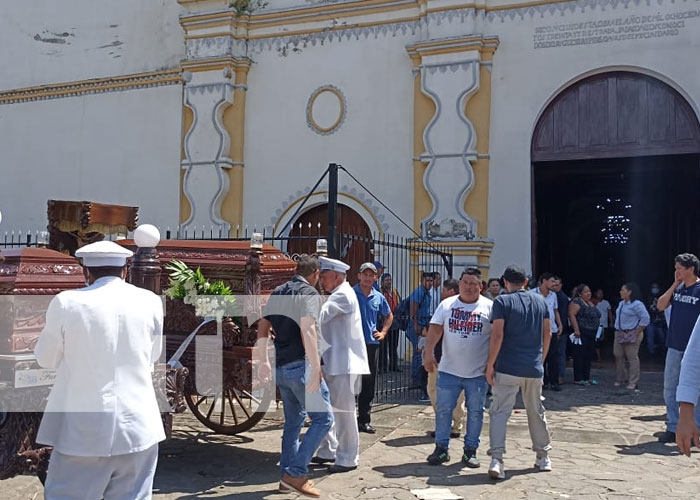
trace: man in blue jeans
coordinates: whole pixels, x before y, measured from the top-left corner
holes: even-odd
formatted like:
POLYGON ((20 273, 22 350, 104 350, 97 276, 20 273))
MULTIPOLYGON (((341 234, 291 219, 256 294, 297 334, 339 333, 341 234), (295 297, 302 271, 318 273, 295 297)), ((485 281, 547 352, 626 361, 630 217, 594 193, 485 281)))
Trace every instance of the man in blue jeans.
POLYGON ((446 299, 439 304, 431 320, 427 336, 426 350, 423 357, 425 369, 429 372, 438 371, 435 451, 426 460, 434 466, 450 460, 448 452, 453 412, 460 393, 464 389, 467 409, 467 421, 462 460, 467 467, 478 468, 480 464, 476 454, 480 441, 487 388, 487 383, 484 374, 489 351, 490 334, 492 329, 491 320, 492 301, 482 295, 481 271, 477 268, 469 268, 462 272, 459 282, 459 294, 446 299), (442 357, 438 365, 434 356, 434 346, 443 337, 442 357))
POLYGON ((282 399, 285 419, 280 460, 281 479, 279 488, 280 492, 293 491, 308 497, 319 498, 320 492, 307 477, 309 463, 315 451, 331 427, 333 420, 328 388, 322 378, 316 327, 316 322, 320 309, 320 297, 315 287, 320 273, 318 259, 304 254, 299 258, 296 275, 288 282, 276 288, 271 295, 258 325, 258 344, 256 348, 256 358, 260 363, 258 377, 263 381, 270 380, 271 366, 267 354, 267 342, 274 327, 276 381, 282 399), (306 414, 311 420, 311 424, 300 444, 299 437, 306 414))
MULTIPOLYGON (((663 311, 671 305, 671 311, 668 334, 666 340, 667 350, 664 375, 664 398, 666 406, 667 418, 666 431, 659 436, 659 441, 666 443, 676 442, 676 432, 679 416, 679 404, 676 397, 681 368, 681 362, 695 324, 700 314, 700 280, 697 275, 700 268, 700 260, 693 254, 685 253, 676 256, 674 267, 674 282, 664 294, 660 296, 657 302, 657 311, 663 311)), ((695 419, 700 425, 700 408, 695 404, 695 419)))
POLYGON ((425 382, 423 379, 423 368, 421 365, 421 354, 418 350, 418 344, 421 336, 423 336, 423 330, 428 327, 432 313, 431 304, 431 292, 433 284, 433 273, 429 272, 423 272, 421 278, 421 284, 410 294, 409 299, 410 309, 408 327, 406 331, 407 336, 413 347, 412 372, 412 379, 415 385, 422 387, 425 398, 429 401, 427 397, 427 376, 425 382))

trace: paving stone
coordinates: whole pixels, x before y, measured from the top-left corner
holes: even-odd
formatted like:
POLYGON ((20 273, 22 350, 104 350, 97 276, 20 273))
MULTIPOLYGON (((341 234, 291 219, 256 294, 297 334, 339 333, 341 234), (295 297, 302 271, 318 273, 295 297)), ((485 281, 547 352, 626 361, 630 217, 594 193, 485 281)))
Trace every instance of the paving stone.
MULTIPOLYGON (((593 373, 601 384, 592 388, 566 384, 560 393, 545 391, 545 404, 553 445, 551 454, 554 470, 550 473, 536 473, 533 467, 535 455, 531 448, 526 415, 521 403, 509 422, 505 481, 495 482, 486 476, 490 459, 487 455, 489 420, 487 411, 479 452, 482 468, 465 469, 460 462, 463 438, 450 440, 450 463, 439 466, 428 465, 425 458, 435 447, 427 432, 434 428, 434 415, 431 406, 413 404, 379 405, 373 411, 373 424, 378 430, 376 435, 361 434, 360 468, 349 473, 328 475, 324 465, 310 468, 310 476, 329 499, 381 499, 415 500, 409 490, 444 486, 467 499, 521 500, 558 499, 594 500, 641 499, 694 499, 700 496, 700 453, 690 458, 680 456, 675 445, 658 443, 653 434, 664 430, 663 379, 661 373, 643 373, 639 393, 612 387, 612 372, 597 370, 593 373)), ((279 467, 278 463, 283 421, 281 408, 270 414, 254 429, 240 436, 218 436, 202 426, 190 414, 176 415, 174 438, 161 446, 154 498, 160 500, 206 498, 246 500, 290 498, 289 494, 278 494, 279 467)), ((43 500, 42 488, 36 477, 26 476, 5 481, 0 484, 2 500, 43 500)))

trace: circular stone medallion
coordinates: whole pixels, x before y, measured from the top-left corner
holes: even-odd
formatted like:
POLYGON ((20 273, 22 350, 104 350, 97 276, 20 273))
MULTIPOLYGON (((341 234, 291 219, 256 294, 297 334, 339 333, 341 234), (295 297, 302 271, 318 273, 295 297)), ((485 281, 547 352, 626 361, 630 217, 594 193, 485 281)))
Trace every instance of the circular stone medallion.
POLYGON ((321 87, 314 91, 309 99, 307 106, 307 123, 312 130, 322 135, 327 135, 336 131, 341 125, 345 119, 346 107, 345 97, 339 89, 331 85, 327 85, 321 87))

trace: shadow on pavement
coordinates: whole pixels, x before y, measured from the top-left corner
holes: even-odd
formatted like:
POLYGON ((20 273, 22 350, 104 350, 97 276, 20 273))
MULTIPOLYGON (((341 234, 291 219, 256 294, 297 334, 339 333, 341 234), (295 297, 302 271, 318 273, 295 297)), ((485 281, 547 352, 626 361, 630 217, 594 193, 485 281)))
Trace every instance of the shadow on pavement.
POLYGON ((645 422, 660 421, 662 422, 666 421, 666 413, 662 413, 664 414, 656 415, 648 415, 634 416, 630 417, 632 421, 633 420, 641 421, 645 422))
MULTIPOLYGON (((216 491, 226 488, 259 484, 268 489, 271 476, 278 472, 277 464, 280 452, 270 452, 236 446, 237 443, 224 443, 212 441, 184 439, 175 438, 162 445, 160 450, 158 467, 154 482, 154 494, 184 493, 183 498, 193 498, 195 494, 204 498, 214 495, 216 491)), ((252 442, 249 438, 238 436, 242 442, 252 442)))
POLYGON ((519 469, 506 469, 506 480, 493 480, 488 475, 488 465, 483 463, 479 469, 468 469, 460 462, 455 463, 444 466, 433 466, 424 462, 414 462, 392 466, 379 466, 371 469, 383 474, 387 478, 422 477, 427 478, 427 486, 450 486, 455 487, 473 485, 495 485, 517 476, 539 473, 533 468, 519 469))
POLYGON ((655 441, 641 443, 634 445, 614 445, 618 449, 617 453, 623 455, 637 455, 650 454, 662 456, 680 456, 679 448, 674 444, 666 444, 655 441))
POLYGON ((384 440, 381 442, 384 444, 391 447, 408 447, 417 445, 433 443, 434 442, 434 438, 427 434, 423 435, 413 436, 405 436, 397 438, 384 440))

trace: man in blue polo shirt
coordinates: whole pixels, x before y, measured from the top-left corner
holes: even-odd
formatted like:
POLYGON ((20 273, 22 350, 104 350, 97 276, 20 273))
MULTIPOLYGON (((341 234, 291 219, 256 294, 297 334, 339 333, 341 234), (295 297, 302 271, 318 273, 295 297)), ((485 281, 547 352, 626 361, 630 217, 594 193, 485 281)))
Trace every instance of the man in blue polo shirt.
MULTIPOLYGON (((674 267, 674 282, 666 292, 657 299, 657 310, 662 311, 672 305, 666 343, 668 348, 665 362, 664 381, 664 397, 667 413, 666 431, 659 436, 659 441, 667 443, 676 441, 676 432, 679 416, 679 404, 676 398, 681 368, 681 363, 692 332, 700 313, 700 279, 698 275, 700 267, 700 260, 693 254, 686 253, 676 256, 674 267)), ((695 404, 695 420, 700 425, 700 405, 695 404)))
POLYGON ((359 283, 353 287, 358 299, 370 370, 370 374, 362 376, 362 384, 361 391, 358 397, 358 428, 359 432, 376 433, 375 429, 370 425, 371 419, 370 412, 375 390, 375 384, 377 368, 377 355, 380 345, 388 333, 393 319, 393 315, 386 299, 383 294, 375 289, 374 285, 377 279, 377 270, 374 264, 369 261, 361 265, 358 277, 359 283), (377 331, 377 321, 379 313, 386 318, 381 331, 377 331))

